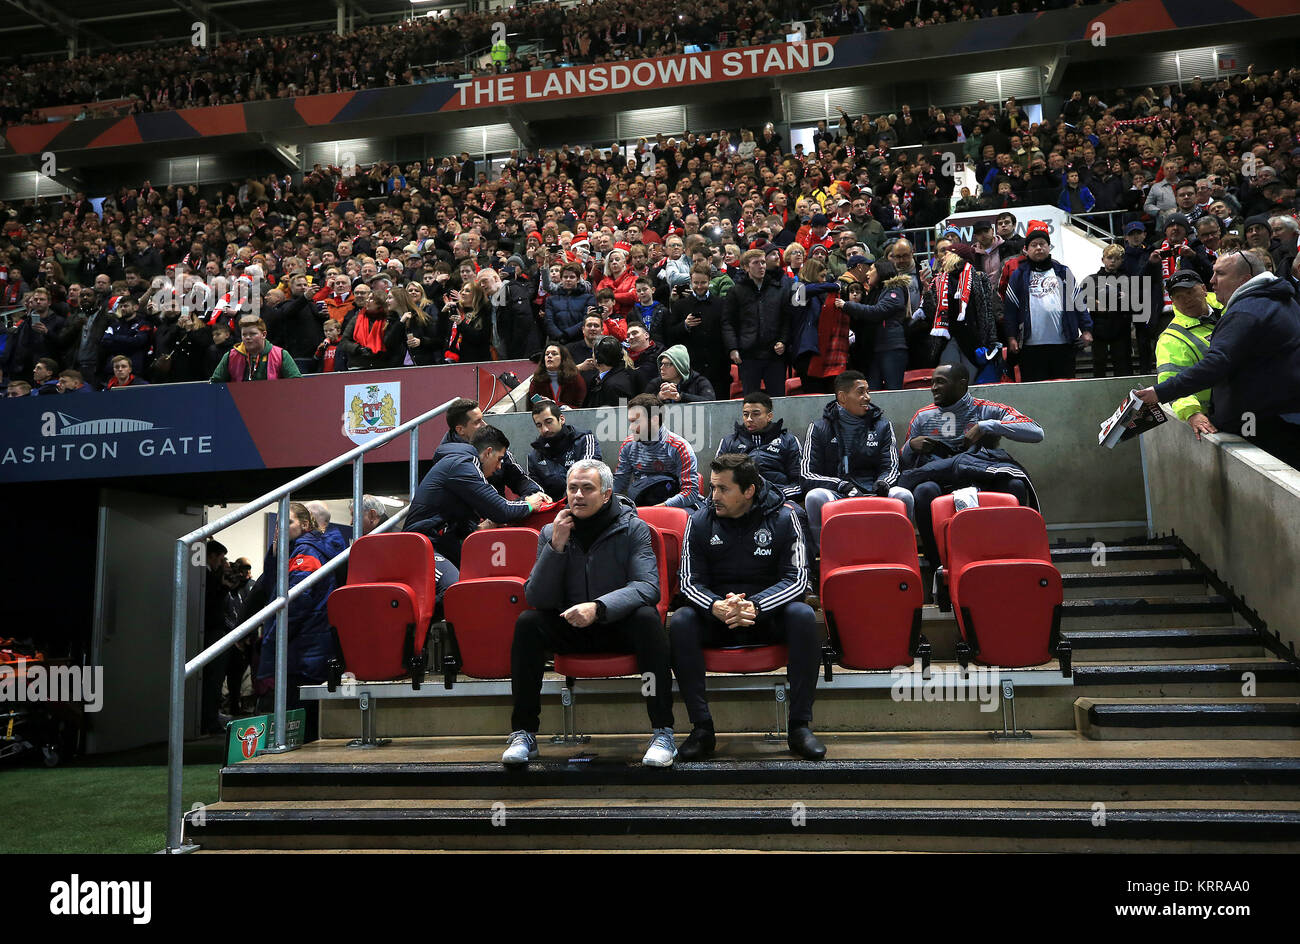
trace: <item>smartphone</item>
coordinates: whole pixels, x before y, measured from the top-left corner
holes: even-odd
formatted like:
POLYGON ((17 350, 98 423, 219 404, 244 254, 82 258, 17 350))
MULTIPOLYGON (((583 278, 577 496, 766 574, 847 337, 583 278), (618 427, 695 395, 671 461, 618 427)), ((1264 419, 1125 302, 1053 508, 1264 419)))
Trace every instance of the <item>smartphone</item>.
POLYGON ((31 312, 30 319, 33 326, 39 326, 41 323, 41 317, 40 313, 36 312, 31 312))

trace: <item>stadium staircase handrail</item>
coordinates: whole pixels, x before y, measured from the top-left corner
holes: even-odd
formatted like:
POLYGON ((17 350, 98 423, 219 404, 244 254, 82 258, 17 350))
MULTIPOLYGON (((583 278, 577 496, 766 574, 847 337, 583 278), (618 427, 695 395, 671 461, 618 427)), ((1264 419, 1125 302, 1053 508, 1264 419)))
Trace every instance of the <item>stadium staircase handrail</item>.
MULTIPOLYGON (((274 742, 266 750, 275 754, 293 749, 288 744, 287 718, 288 604, 341 567, 350 555, 350 546, 289 591, 288 584, 288 523, 291 493, 351 463, 352 467, 353 496, 353 541, 360 536, 356 524, 361 520, 363 495, 363 462, 366 454, 409 432, 409 493, 412 498, 418 485, 419 427, 446 412, 455 400, 449 401, 249 502, 242 507, 176 540, 174 565, 175 584, 172 605, 172 654, 168 751, 167 853, 191 851, 183 845, 182 784, 186 682, 212 661, 273 615, 276 619, 274 742), (276 598, 187 661, 186 646, 190 570, 205 563, 204 541, 208 538, 275 503, 278 507, 276 530, 276 598)), ((371 533, 379 533, 393 528, 409 512, 410 502, 371 533)))

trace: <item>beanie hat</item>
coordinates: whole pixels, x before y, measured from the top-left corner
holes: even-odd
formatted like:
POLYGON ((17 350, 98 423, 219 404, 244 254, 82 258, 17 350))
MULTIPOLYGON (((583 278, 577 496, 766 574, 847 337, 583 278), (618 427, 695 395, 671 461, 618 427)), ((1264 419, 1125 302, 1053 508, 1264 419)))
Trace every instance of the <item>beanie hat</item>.
POLYGON ((1035 238, 1041 238, 1047 241, 1050 245, 1051 239, 1049 229, 1046 222, 1038 220, 1031 220, 1027 225, 1025 241, 1027 247, 1035 238))
POLYGON ((685 346, 678 344, 670 347, 659 356, 660 363, 665 359, 669 360, 683 380, 690 376, 691 370, 689 352, 685 346))

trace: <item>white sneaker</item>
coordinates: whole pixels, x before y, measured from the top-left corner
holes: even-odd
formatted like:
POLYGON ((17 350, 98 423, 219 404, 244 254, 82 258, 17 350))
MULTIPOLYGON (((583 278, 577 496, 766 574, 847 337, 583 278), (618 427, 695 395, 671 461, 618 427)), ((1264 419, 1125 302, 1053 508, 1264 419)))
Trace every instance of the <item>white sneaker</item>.
POLYGON ((539 754, 536 737, 531 733, 522 730, 513 732, 509 738, 507 747, 502 756, 502 764, 509 766, 523 765, 538 758, 539 754))
POLYGON ((677 754, 673 729, 666 727, 654 729, 654 733, 643 759, 643 765, 655 767, 671 767, 677 754))

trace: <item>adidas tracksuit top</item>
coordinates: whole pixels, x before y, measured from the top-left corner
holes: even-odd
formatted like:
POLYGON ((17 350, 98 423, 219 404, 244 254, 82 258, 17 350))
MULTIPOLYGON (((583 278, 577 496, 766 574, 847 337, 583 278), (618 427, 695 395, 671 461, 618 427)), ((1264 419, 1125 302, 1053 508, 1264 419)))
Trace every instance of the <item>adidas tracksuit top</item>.
POLYGON ((747 454, 756 464, 764 481, 778 489, 786 500, 801 501, 803 494, 801 465, 802 447, 797 437, 784 429, 782 420, 776 419, 760 432, 750 432, 740 423, 736 423, 734 433, 720 441, 716 454, 733 453, 747 454))
POLYGON ((680 575, 681 590, 689 602, 707 613, 714 602, 725 598, 726 592, 744 593, 760 613, 771 612, 792 603, 801 602, 808 583, 808 574, 805 539, 796 513, 784 502, 781 492, 764 482, 749 512, 741 518, 734 519, 717 517, 711 501, 690 517, 684 537, 680 575))

